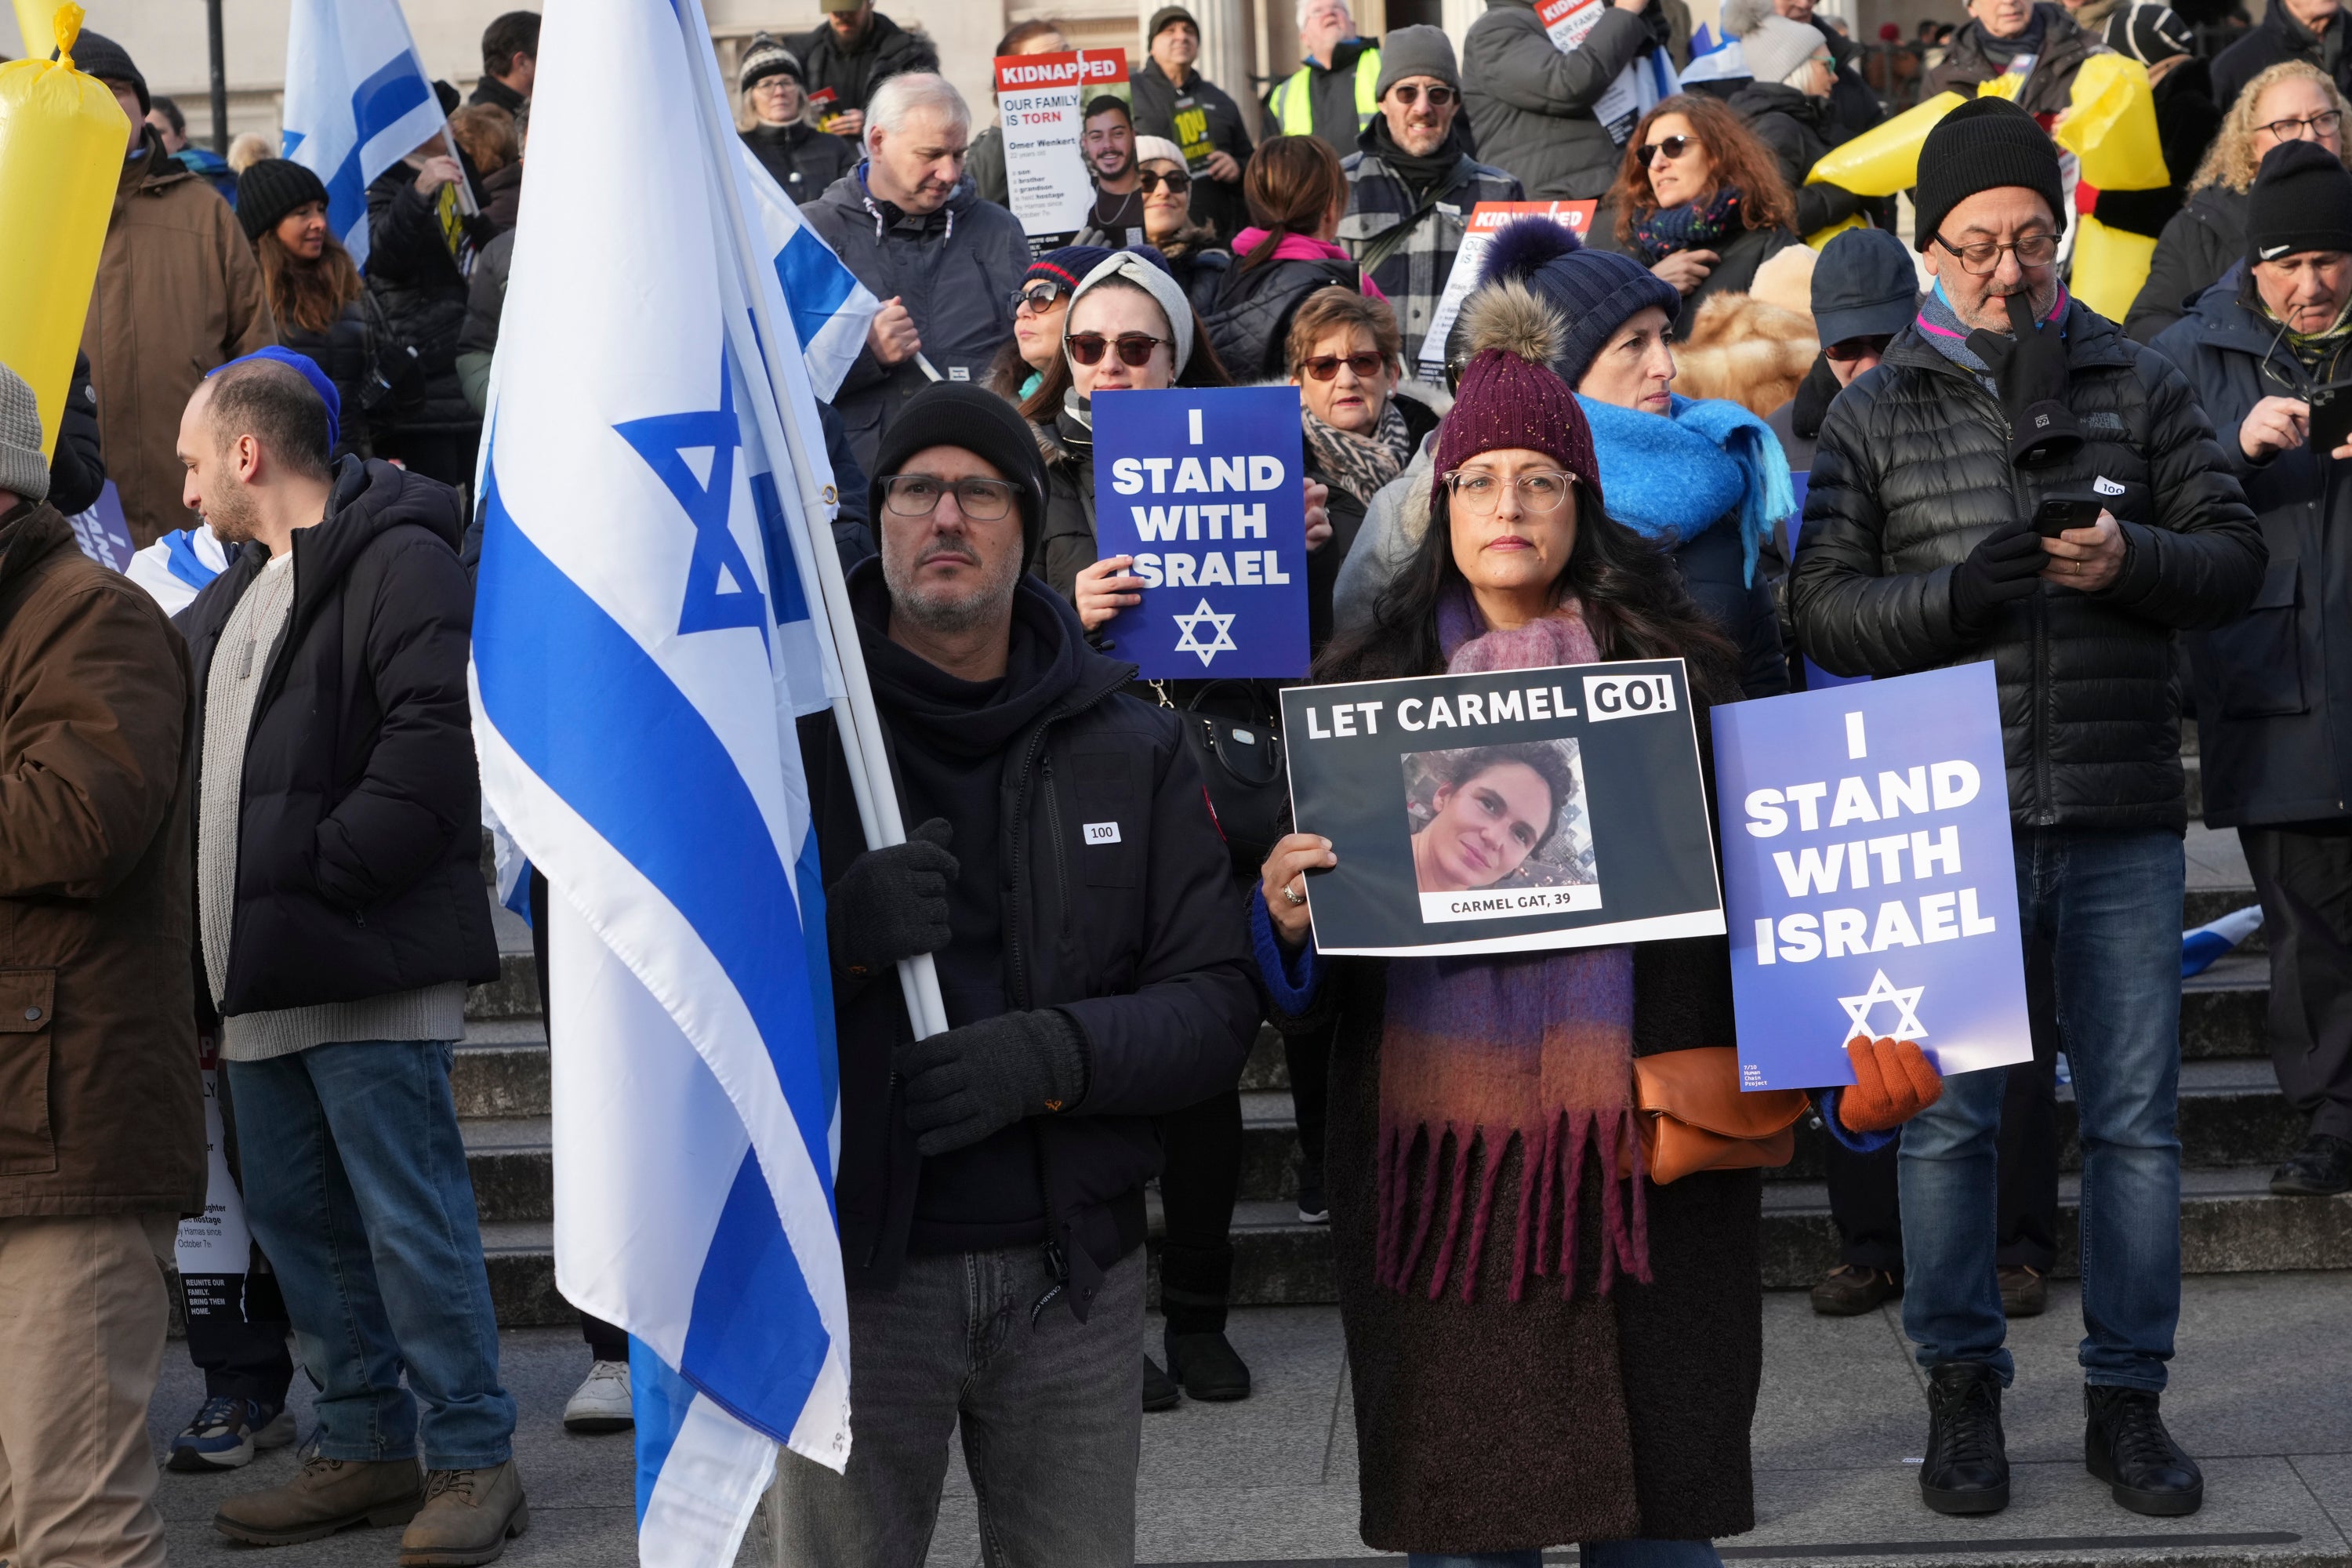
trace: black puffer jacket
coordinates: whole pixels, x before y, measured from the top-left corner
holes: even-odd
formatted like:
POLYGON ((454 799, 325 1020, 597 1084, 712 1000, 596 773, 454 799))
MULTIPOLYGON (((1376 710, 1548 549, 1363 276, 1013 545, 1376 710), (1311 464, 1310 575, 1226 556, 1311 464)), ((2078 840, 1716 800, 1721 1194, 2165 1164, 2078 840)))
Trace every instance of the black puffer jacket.
MULTIPOLYGON (((415 353, 425 383, 421 403, 394 406, 382 423, 384 429, 426 433, 465 432, 479 428, 480 419, 466 398, 455 362, 467 315, 467 285, 441 233, 434 204, 415 189, 415 170, 396 162, 368 186, 369 243, 366 274, 392 338, 415 353)), ((497 237, 496 227, 484 214, 467 221, 477 249, 497 237)))
POLYGON ((2352 477, 2308 444, 2258 463, 2246 459, 2234 434, 2255 405, 2268 395, 2307 397, 2314 386, 2343 376, 2351 356, 2341 342, 2309 367, 2279 341, 2278 326, 2250 300, 2242 265, 2198 299, 2189 315, 2159 337, 2155 349, 2180 366, 2219 432, 2221 449, 2255 510, 2269 559, 2262 588, 2245 616, 2189 637, 2200 737, 2205 819, 2213 827, 2310 822, 2352 816, 2352 731, 2336 721, 2335 704, 2350 699, 2343 672, 2352 671, 2352 477))
MULTIPOLYGON (((1083 1316, 1105 1270, 1145 1240, 1144 1186, 1162 1163, 1157 1118, 1232 1088, 1246 1058, 1260 1012, 1248 971, 1243 911, 1195 763, 1181 743, 1174 716, 1121 693, 1135 671, 1084 647, 1075 615, 1039 584, 1024 577, 1015 617, 1031 634, 1064 637, 1075 674, 1064 694, 1002 755, 1000 858, 1005 998, 1013 1009, 1059 1008, 1084 1035, 1088 1063, 1087 1096, 1062 1114, 1030 1119, 1055 1244, 1067 1262, 1073 1308, 1083 1316), (1084 824, 1118 823, 1118 843, 1082 842, 1084 824)), ((906 1254, 922 1164, 891 1067, 894 1046, 910 1035, 900 985, 888 977, 835 983, 843 1142, 835 1196, 851 1288, 888 1289, 906 1254)), ((824 881, 835 884, 866 844, 830 713, 802 721, 801 741, 824 881)), ((866 635, 878 568, 864 566, 851 581, 866 635)), ((885 731, 902 721, 882 709, 885 731)))
POLYGON ((2128 310, 2126 325, 2129 336, 2149 344, 2187 313, 2192 301, 2246 256, 2247 194, 2217 184, 2197 189, 2161 231, 2146 282, 2128 310))
MULTIPOLYGON (((478 984, 497 978, 499 963, 479 870, 480 814, 467 673, 473 596, 457 553, 465 521, 454 489, 384 463, 345 459, 338 468, 325 521, 293 535, 296 602, 264 675, 245 753, 235 915, 221 1010, 238 1014, 379 996, 454 980, 478 984)), ((173 619, 188 641, 200 721, 211 657, 236 604, 269 558, 266 546, 251 543, 173 619)))
POLYGON ((1203 324, 1222 363, 1235 382, 1285 378, 1287 335, 1292 316, 1307 296, 1325 287, 1337 286, 1361 292, 1359 271, 1352 260, 1293 258, 1267 260, 1245 269, 1237 256, 1226 275, 1214 312, 1203 317, 1203 324))
POLYGON ((788 40, 788 46, 803 64, 805 89, 813 97, 829 89, 835 96, 824 112, 865 109, 873 89, 888 77, 904 72, 939 70, 940 62, 935 47, 924 35, 908 31, 886 16, 876 11, 855 49, 844 46, 829 24, 788 40))
POLYGON ((1909 328, 1894 342, 1881 365, 1852 384, 1831 407, 1819 437, 1790 599, 1802 650, 1832 673, 1890 676, 1991 658, 1999 680, 2012 819, 2020 826, 2181 831, 2185 816, 2172 632, 2226 621, 2246 609, 2263 578, 2265 552, 2241 489, 2179 370, 2077 301, 2065 315, 2072 383, 2066 401, 2088 439, 2072 460, 2028 476, 2008 462, 2008 423, 1993 395, 1909 328), (2043 584, 2034 595, 2001 607, 1988 631, 1972 635, 1955 626, 1950 607, 1952 570, 1985 535, 2032 512, 2042 496, 2105 479, 2121 487, 2109 504, 2130 550, 2119 581, 2095 596, 2043 584))
POLYGON ((1747 119, 1750 128, 1772 151, 1796 204, 1796 230, 1808 236, 1843 221, 1862 209, 1865 198, 1832 184, 1806 184, 1806 177, 1815 163, 1849 133, 1831 119, 1832 100, 1813 97, 1781 83, 1752 83, 1729 98, 1729 106, 1747 119))

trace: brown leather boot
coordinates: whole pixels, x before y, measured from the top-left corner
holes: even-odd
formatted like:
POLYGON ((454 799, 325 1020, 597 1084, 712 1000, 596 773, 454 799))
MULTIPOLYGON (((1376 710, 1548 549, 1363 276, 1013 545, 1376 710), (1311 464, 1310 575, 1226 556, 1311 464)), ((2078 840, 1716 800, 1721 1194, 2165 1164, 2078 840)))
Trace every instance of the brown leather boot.
POLYGON ((495 1467, 472 1469, 434 1469, 426 1477, 423 1504, 402 1537, 401 1568, 467 1568, 493 1562, 501 1554, 509 1539, 522 1535, 529 1526, 529 1513, 518 1471, 511 1459, 495 1467))
POLYGON ((215 1528, 233 1539, 260 1545, 283 1545, 314 1541, 355 1525, 386 1526, 404 1524, 417 1512, 421 1500, 421 1471, 415 1458, 383 1461, 339 1461, 313 1455, 294 1480, 272 1489, 231 1498, 216 1511, 215 1528))

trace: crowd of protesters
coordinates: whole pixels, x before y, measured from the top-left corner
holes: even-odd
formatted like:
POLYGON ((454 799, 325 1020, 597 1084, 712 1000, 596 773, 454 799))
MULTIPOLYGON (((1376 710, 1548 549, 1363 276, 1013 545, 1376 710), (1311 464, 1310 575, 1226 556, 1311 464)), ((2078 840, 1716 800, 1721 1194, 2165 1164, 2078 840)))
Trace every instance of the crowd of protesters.
MULTIPOLYGON (((1125 1562, 1145 1412, 1248 1397, 1251 1371, 1227 1337, 1244 1060, 1263 1024, 1280 1034, 1296 1105, 1299 1219, 1329 1226, 1352 1378, 1366 1542, 1423 1563, 1519 1568, 1575 1542, 1589 1564, 1695 1568, 1755 1522, 1748 1449, 1760 1361, 1760 1181, 1753 1169, 1664 1183, 1610 1155, 1629 1136, 1632 1062, 1730 1039, 1729 953, 1722 937, 1454 963, 1319 953, 1302 879, 1337 862, 1329 842, 1244 811, 1213 813, 1191 731, 1223 722, 1279 732, 1271 682, 1140 682, 1108 638, 1145 583, 1095 532, 1095 418, 1130 390, 1297 386, 1317 682, 1678 657, 1706 734, 1713 704, 1972 661, 1999 686, 2033 1058, 1944 1080, 1914 1044, 1857 1038, 1855 1083, 1815 1090, 1842 1244, 1812 1303, 1827 1316, 1899 1296, 1927 1388, 1924 1505, 1947 1514, 2004 1509, 2007 1322, 2042 1310, 2057 1254, 2056 1060, 2063 1043, 2083 1124, 2084 1462, 2122 1508, 2178 1516, 2201 1505, 2204 1479, 2162 1413, 2178 1314, 2184 710, 2197 724, 2210 825, 2239 831, 2270 931, 2269 1039, 2306 1143, 2275 1173, 2283 1195, 2352 1191, 2352 758, 2327 720, 2346 575, 2314 411, 2352 344, 2352 170, 2335 0, 2279 0, 2260 25, 2202 46, 2221 19, 2147 0, 1975 0, 1912 73, 1969 99, 1927 136, 1906 244, 1894 202, 1806 181, 1829 151, 1885 118, 1895 73, 1808 0, 1730 0, 1736 65, 1693 71, 1685 91, 1605 122, 1611 89, 1646 54, 1691 64, 1681 0, 1615 0, 1574 50, 1554 49, 1530 0, 1497 0, 1468 29, 1360 37, 1346 0, 1297 0, 1301 63, 1257 100, 1201 75, 1201 27, 1183 5, 1150 16, 1132 94, 1083 104, 1083 228, 1040 246, 1008 206, 1002 137, 941 75, 921 30, 845 0, 803 37, 756 35, 738 51, 739 129, 760 167, 879 301, 863 353, 823 410, 851 604, 909 821, 906 843, 868 850, 829 717, 803 721, 842 1051, 838 1203, 857 1371, 852 1456, 844 1473, 786 1455, 779 1546, 793 1562, 898 1565, 923 1560, 957 1431, 994 1544, 1008 1562, 1125 1562), (2154 240, 2155 259, 2123 323, 2090 310, 2065 282, 2076 196, 2050 130, 2084 61, 2137 60, 2153 83, 2173 184, 2096 199, 2100 219, 2154 240), (1583 239, 1542 219, 1507 227, 1450 321, 1440 309, 1479 203, 1592 202, 1583 239), (892 964, 935 957, 950 1028, 915 1040, 892 964), (1559 1246, 1481 1246, 1523 1231, 1538 1164, 1569 1217, 1559 1246), (1162 1209, 1158 1354, 1142 1353, 1147 1193, 1162 1209), (1087 877, 1040 850, 1070 823, 1118 819, 1118 841, 1088 848, 1087 877), (1467 1244, 1401 1226, 1481 1181, 1467 1244), (2035 501, 2095 485, 2095 522, 2042 535, 2035 501)), ((236 1310, 188 1318, 205 1395, 166 1461, 193 1472, 233 1470, 297 1436, 287 1397, 298 1363, 317 1387, 315 1428, 292 1480, 227 1497, 215 1522, 264 1546, 399 1526, 404 1563, 491 1562, 530 1522, 449 1070, 468 987, 499 971, 479 866, 465 490, 472 483, 517 224, 523 214, 538 18, 493 20, 472 100, 442 87, 445 133, 372 183, 363 267, 331 229, 317 174, 250 148, 209 153, 107 38, 77 46, 128 120, 127 152, 84 341, 52 457, 29 388, 0 366, 0 1028, 47 1053, 0 1052, 0 1557, 147 1565, 163 1560, 147 1436, 173 1220, 205 1206, 201 1036, 254 1234, 251 1286, 236 1310), (85 557, 67 520, 112 488, 134 543, 213 552, 219 573, 170 620, 144 591, 85 557)), ((565 1424, 626 1428, 630 1386, 623 1336, 583 1322, 589 1363, 565 1424)), ((1048 19, 1003 39, 1000 54, 1067 46, 1048 19)))

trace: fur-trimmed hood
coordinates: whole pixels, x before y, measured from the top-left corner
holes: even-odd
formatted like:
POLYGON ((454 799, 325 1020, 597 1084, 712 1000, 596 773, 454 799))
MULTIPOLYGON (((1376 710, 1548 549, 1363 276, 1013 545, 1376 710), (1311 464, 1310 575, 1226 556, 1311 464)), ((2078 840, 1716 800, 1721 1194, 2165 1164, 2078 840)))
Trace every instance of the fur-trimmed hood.
POLYGON ((1820 351, 1811 321, 1746 293, 1714 295, 1701 302, 1691 333, 1675 348, 1677 368, 1675 391, 1695 399, 1720 398, 1736 402, 1760 416, 1790 401, 1820 351))

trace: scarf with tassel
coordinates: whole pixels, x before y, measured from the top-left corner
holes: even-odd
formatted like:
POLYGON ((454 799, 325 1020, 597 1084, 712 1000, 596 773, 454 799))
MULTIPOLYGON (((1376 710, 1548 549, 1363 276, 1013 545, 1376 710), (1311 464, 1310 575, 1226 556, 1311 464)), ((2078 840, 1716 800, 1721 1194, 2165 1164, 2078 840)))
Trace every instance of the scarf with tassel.
POLYGON ((1577 395, 1591 429, 1609 515, 1672 552, 1728 518, 1741 532, 1746 583, 1752 585, 1762 543, 1796 508, 1789 465, 1775 434, 1765 422, 1737 403, 1718 399, 1695 400, 1673 394, 1667 416, 1633 410, 1577 395))
MULTIPOLYGON (((1558 1276, 1563 1299, 1574 1293, 1580 1200, 1589 1151, 1596 1157, 1601 1237, 1597 1289, 1606 1297, 1621 1273, 1650 1281, 1643 1176, 1632 1106, 1633 950, 1615 946, 1508 957, 1393 960, 1390 965, 1380 1073, 1375 1279, 1388 1289, 1406 1293, 1436 1233, 1427 1297, 1436 1300, 1457 1275, 1460 1298, 1472 1300, 1511 1142, 1522 1152, 1507 1296, 1521 1300, 1530 1277, 1558 1276), (1469 1191, 1474 1150, 1483 1171, 1474 1205, 1469 1191)), ((1489 630, 1466 593, 1457 589, 1441 605, 1438 624, 1450 673, 1476 673, 1599 661, 1598 650, 1574 604, 1516 630, 1489 630)))

